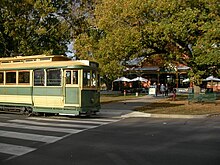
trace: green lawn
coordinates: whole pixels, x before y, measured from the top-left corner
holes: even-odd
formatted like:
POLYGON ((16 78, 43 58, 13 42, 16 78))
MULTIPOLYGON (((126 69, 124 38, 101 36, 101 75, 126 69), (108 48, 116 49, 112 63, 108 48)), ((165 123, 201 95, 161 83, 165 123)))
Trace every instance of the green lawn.
POLYGON ((108 103, 117 101, 121 101, 125 100, 132 99, 143 96, 143 95, 136 96, 135 94, 127 94, 125 97, 123 94, 113 95, 114 94, 110 95, 109 94, 107 95, 101 95, 100 101, 101 99, 101 103, 108 103))
MULTIPOLYGON (((179 95, 181 96, 177 96, 176 100, 174 101, 173 102, 171 98, 167 98, 160 100, 155 100, 154 102, 148 103, 145 106, 135 109, 137 111, 149 113, 166 114, 174 114, 191 115, 195 115, 214 114, 220 114, 220 100, 216 100, 217 105, 213 103, 203 103, 205 104, 198 103, 194 103, 188 104, 188 102, 187 95, 179 95)), ((125 96, 121 95, 101 95, 101 103, 107 103, 116 101, 120 101, 130 99, 137 98, 137 96, 133 95, 129 95, 125 96)))

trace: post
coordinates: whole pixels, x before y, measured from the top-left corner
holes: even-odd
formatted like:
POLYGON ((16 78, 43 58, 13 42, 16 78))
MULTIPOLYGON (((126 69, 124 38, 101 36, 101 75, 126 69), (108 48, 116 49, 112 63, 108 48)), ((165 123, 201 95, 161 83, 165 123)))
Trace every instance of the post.
POLYGON ((175 101, 176 99, 176 89, 174 87, 173 91, 172 100, 175 101))
POLYGON ((126 96, 126 90, 124 90, 124 96, 126 96))

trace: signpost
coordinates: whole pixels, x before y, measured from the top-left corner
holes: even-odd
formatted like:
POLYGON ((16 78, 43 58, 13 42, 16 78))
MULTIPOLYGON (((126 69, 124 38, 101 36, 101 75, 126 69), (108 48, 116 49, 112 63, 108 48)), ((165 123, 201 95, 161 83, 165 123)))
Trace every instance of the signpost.
POLYGON ((149 88, 149 95, 155 95, 156 97, 156 86, 155 85, 151 85, 149 88))

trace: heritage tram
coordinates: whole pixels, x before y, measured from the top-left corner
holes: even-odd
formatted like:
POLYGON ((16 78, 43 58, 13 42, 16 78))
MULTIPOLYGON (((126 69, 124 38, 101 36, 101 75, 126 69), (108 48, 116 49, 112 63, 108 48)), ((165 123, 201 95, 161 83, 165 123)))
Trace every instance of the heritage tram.
POLYGON ((23 56, 4 58, 0 58, 0 105, 2 109, 6 107, 20 107, 24 112, 51 113, 63 115, 73 115, 90 114, 99 111, 100 107, 100 90, 99 92, 100 80, 98 63, 85 60, 77 60, 73 61, 66 56, 56 55, 37 55, 33 56, 23 56))

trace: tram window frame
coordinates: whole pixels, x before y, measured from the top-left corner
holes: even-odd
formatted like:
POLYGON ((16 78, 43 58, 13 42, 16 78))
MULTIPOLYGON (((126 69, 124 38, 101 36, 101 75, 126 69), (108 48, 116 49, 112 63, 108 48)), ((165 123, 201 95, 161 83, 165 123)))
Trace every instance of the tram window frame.
POLYGON ((44 86, 45 84, 45 74, 44 69, 36 69, 38 70, 34 70, 34 86, 44 86), (36 80, 40 80, 41 81, 36 81, 36 80), (37 75, 38 77, 39 78, 36 77, 37 75))
POLYGON ((30 71, 18 71, 18 84, 30 84, 30 71))
POLYGON ((71 70, 67 70, 65 74, 66 74, 65 80, 67 85, 68 83, 68 85, 73 83, 71 83, 71 79, 72 75, 71 70), (68 72, 69 75, 67 75, 68 72))
POLYGON ((97 86, 99 89, 100 85, 100 73, 97 73, 97 86))
POLYGON ((96 71, 92 70, 91 73, 91 87, 93 87, 93 88, 97 87, 97 75, 96 71))
POLYGON ((62 77, 62 73, 61 69, 47 69, 46 72, 47 76, 46 80, 47 86, 61 86, 62 77), (58 73, 55 73, 56 72, 58 73), (55 77, 56 76, 58 77, 55 77))
POLYGON ((79 76, 78 78, 79 74, 79 71, 77 70, 66 70, 66 74, 65 72, 66 76, 66 84, 69 85, 78 85, 79 83, 79 76))
POLYGON ((83 73, 83 87, 85 87, 90 88, 91 86, 91 70, 84 70, 83 73))
POLYGON ((17 74, 17 72, 15 71, 7 71, 6 74, 6 84, 12 84, 12 85, 16 84, 17 74))
POLYGON ((4 72, 0 72, 0 84, 4 84, 4 72))
POLYGON ((98 78, 99 78, 98 76, 98 72, 95 70, 83 70, 83 87, 86 88, 98 88, 99 81, 98 78))
POLYGON ((72 84, 78 84, 79 82, 79 78, 78 77, 79 75, 78 70, 72 70, 72 84))

